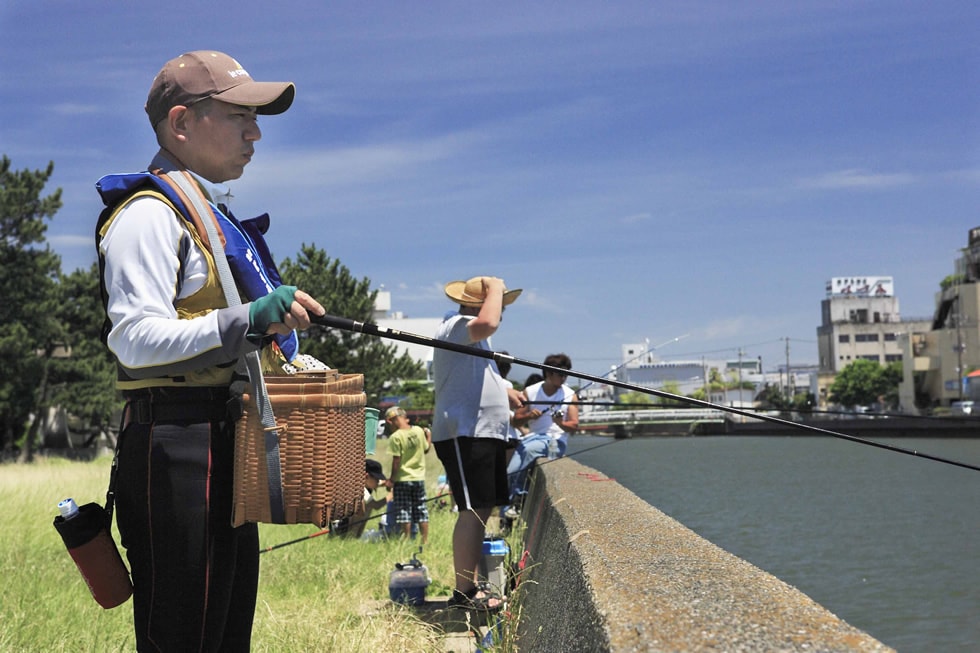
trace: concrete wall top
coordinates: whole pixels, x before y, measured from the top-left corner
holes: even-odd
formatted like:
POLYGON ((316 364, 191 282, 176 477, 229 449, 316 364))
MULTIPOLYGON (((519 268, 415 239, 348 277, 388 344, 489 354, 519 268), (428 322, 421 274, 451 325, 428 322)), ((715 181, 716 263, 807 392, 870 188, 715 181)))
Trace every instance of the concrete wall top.
POLYGON ((526 524, 525 543, 529 556, 520 587, 519 648, 525 651, 609 651, 620 653, 639 651, 891 651, 887 646, 848 624, 790 585, 716 546, 647 503, 610 478, 571 459, 565 458, 537 466, 522 514, 526 524))

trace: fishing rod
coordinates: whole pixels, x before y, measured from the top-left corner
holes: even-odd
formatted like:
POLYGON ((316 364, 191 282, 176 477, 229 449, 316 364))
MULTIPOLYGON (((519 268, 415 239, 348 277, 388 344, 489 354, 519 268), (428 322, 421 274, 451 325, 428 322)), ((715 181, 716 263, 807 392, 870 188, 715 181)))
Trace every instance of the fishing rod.
POLYGON ((741 416, 823 434, 853 442, 977 471, 980 471, 980 466, 936 456, 915 450, 898 447, 811 425, 796 422, 769 415, 714 403, 633 384, 519 358, 512 355, 446 341, 345 318, 325 314, 321 316, 311 315, 311 322, 323 327, 332 328, 427 346, 500 362, 509 363, 571 376, 596 383, 603 383, 629 391, 652 395, 701 407, 722 411, 741 416))

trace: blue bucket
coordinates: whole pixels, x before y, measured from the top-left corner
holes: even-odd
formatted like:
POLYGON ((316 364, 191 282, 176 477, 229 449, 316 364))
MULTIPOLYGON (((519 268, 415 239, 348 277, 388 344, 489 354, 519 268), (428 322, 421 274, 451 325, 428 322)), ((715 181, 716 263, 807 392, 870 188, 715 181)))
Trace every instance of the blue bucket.
POLYGON ((379 420, 380 410, 366 406, 365 411, 365 436, 366 454, 371 455, 375 453, 377 432, 379 420))

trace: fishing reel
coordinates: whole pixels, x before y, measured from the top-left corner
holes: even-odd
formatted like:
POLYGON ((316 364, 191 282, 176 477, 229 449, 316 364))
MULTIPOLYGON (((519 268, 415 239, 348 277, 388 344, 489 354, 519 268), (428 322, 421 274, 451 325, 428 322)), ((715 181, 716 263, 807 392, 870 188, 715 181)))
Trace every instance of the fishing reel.
POLYGON ((556 407, 552 409, 551 414, 552 419, 557 422, 561 422, 563 418, 563 412, 560 407, 556 407))

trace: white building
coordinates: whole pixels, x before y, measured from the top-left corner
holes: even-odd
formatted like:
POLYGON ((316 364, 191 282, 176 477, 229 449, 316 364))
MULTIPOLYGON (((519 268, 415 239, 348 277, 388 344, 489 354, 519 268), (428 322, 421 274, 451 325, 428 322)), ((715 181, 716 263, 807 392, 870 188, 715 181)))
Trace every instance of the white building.
MULTIPOLYGON (((662 361, 646 343, 621 344, 622 362, 610 375, 617 380, 650 389, 662 389, 664 385, 670 384, 678 394, 687 395, 703 387, 709 369, 714 368, 724 369, 725 361, 662 361)), ((617 389, 617 395, 621 393, 622 389, 617 389)))
MULTIPOLYGON (((382 288, 376 293, 374 321, 380 327, 431 338, 434 337, 441 322, 441 318, 407 318, 399 311, 391 311, 391 292, 382 288)), ((433 347, 424 345, 394 340, 390 340, 386 343, 395 346, 399 355, 406 353, 414 360, 422 364, 426 372, 427 379, 431 380, 431 372, 433 353, 433 347)))
POLYGON ((864 276, 834 277, 826 283, 826 298, 821 303, 822 322, 817 330, 819 365, 819 376, 817 386, 818 403, 822 407, 826 406, 828 393, 837 373, 856 360, 867 359, 883 365, 904 359, 902 340, 912 334, 930 330, 930 320, 903 321, 900 316, 899 301, 895 295, 893 278, 889 276, 864 276))
MULTIPOLYGON (((680 395, 689 395, 705 387, 712 370, 717 370, 727 382, 740 381, 747 386, 740 391, 736 388, 712 393, 709 401, 719 404, 749 406, 767 385, 789 390, 790 395, 809 392, 816 393, 813 381, 816 377, 816 370, 811 366, 798 366, 787 369, 786 365, 779 365, 776 371, 765 373, 761 367, 762 363, 759 358, 743 357, 727 360, 712 360, 662 361, 643 342, 621 345, 623 362, 615 368, 613 378, 645 388, 662 389, 669 383, 680 395)), ((623 391, 617 388, 615 393, 619 394, 623 391)))

